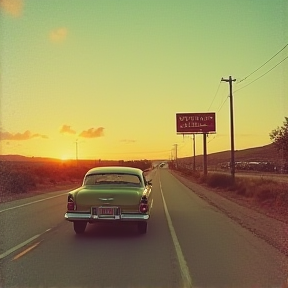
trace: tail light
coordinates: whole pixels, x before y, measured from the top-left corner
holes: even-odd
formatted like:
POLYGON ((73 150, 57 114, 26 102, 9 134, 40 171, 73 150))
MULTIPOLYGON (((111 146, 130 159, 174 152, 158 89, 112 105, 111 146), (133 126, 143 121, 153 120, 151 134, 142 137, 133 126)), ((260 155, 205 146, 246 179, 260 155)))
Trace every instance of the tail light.
POLYGON ((67 210, 69 211, 73 210, 72 211, 76 209, 76 205, 75 204, 72 196, 70 195, 68 195, 68 197, 67 210))
POLYGON ((142 213, 146 213, 148 210, 149 209, 148 204, 144 203, 140 203, 139 207, 139 211, 142 213))
POLYGON ((143 195, 140 202, 139 206, 139 210, 141 213, 145 213, 148 212, 149 209, 148 202, 146 195, 143 195))

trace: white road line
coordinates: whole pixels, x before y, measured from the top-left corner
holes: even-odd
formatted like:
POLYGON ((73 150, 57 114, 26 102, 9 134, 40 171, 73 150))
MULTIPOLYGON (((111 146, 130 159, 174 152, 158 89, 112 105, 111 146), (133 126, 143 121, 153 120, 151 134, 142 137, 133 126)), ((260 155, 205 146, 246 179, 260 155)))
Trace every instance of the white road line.
POLYGON ((159 179, 160 189, 163 202, 164 209, 166 216, 169 228, 173 242, 176 252, 180 268, 183 284, 183 288, 191 288, 192 286, 192 281, 186 261, 182 252, 181 247, 179 242, 174 228, 172 222, 164 197, 161 182, 159 177, 159 179))
POLYGON ((62 196, 68 193, 69 192, 64 192, 66 193, 63 193, 59 195, 53 196, 38 200, 27 203, 12 207, 1 210, 0 209, 0 213, 10 210, 11 210, 23 207, 29 205, 37 203, 48 200, 58 197, 62 196))
POLYGON ((12 248, 8 250, 2 254, 0 254, 0 260, 6 257, 12 253, 28 244, 39 237, 40 237, 41 234, 37 234, 39 235, 36 235, 27 240, 12 248))
POLYGON ((18 245, 17 245, 3 253, 4 254, 0 254, 0 260, 6 257, 17 250, 25 246, 31 242, 38 238, 45 233, 50 231, 53 228, 50 228, 46 229, 43 233, 39 234, 36 235, 23 242, 18 245))

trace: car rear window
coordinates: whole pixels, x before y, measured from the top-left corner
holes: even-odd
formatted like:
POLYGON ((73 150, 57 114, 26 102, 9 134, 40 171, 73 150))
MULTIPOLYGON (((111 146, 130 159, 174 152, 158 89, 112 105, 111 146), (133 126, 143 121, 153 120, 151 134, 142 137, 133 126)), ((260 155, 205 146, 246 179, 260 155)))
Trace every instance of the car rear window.
POLYGON ((138 175, 132 174, 108 173, 105 173, 101 174, 95 174, 87 175, 84 180, 84 185, 104 185, 111 184, 128 185, 139 186, 141 185, 141 181, 138 175))

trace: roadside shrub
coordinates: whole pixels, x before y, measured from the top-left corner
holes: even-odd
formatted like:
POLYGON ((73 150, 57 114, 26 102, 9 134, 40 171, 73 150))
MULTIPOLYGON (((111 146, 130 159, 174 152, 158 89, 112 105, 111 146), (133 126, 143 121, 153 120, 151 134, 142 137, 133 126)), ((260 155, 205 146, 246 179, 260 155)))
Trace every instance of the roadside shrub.
POLYGON ((56 185, 56 180, 52 178, 48 181, 53 185, 56 185))
POLYGON ((271 200, 275 201, 277 197, 277 192, 272 190, 271 189, 270 187, 260 186, 257 190, 255 194, 256 198, 261 202, 268 201, 266 200, 271 200))
POLYGON ((183 167, 181 168, 178 169, 178 171, 182 172, 180 173, 186 176, 192 176, 193 174, 193 170, 183 167))
POLYGON ((273 182, 271 181, 270 183, 268 182, 261 185, 256 186, 255 189, 255 197, 261 202, 267 201, 268 200, 275 201, 281 194, 281 189, 277 182, 273 182))
MULTIPOLYGON (((288 189, 287 184, 281 183, 280 182, 277 188, 278 194, 277 192, 276 204, 281 205, 287 205, 288 207, 288 189)), ((288 211, 288 208, 287 209, 288 211)))
POLYGON ((260 202, 267 202, 265 201, 274 202, 283 202, 280 204, 287 203, 288 205, 288 190, 285 184, 275 181, 267 179, 260 179, 252 178, 245 177, 237 179, 237 188, 236 193, 244 196, 254 198, 260 202))
POLYGON ((208 174, 206 178, 206 182, 210 187, 217 188, 234 188, 235 183, 231 175, 223 174, 211 173, 213 174, 208 174))
POLYGON ((197 180, 199 180, 201 176, 201 173, 200 172, 196 170, 197 171, 192 171, 191 175, 192 177, 193 178, 197 180))
POLYGON ((206 183, 207 178, 208 177, 203 174, 203 173, 199 173, 199 177, 194 180, 198 181, 196 182, 200 184, 206 183))
POLYGON ((243 196, 249 198, 249 197, 253 197, 253 191, 251 190, 249 185, 247 185, 247 182, 249 182, 249 179, 235 177, 234 190, 235 191, 237 195, 243 196))
POLYGON ((34 178, 29 173, 18 171, 7 171, 3 173, 1 173, 1 189, 3 192, 14 193, 25 193, 30 189, 35 187, 36 185, 34 178))

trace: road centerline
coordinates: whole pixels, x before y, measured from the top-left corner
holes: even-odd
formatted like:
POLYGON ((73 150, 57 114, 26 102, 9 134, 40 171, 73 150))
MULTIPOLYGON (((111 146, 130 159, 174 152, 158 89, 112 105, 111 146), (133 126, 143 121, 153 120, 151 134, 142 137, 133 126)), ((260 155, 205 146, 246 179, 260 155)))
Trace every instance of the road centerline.
POLYGON ((1 254, 0 255, 0 260, 4 259, 4 258, 18 250, 23 247, 27 245, 44 234, 50 231, 53 228, 48 228, 50 229, 46 229, 43 233, 39 234, 36 235, 21 243, 11 248, 5 252, 1 254))
POLYGON ((30 243, 31 242, 40 237, 41 234, 38 234, 21 243, 13 247, 2 254, 0 254, 0 260, 3 259, 14 252, 30 243))
POLYGON ((13 259, 14 260, 16 260, 22 257, 35 248, 42 242, 40 241, 31 246, 26 249, 20 253, 16 255, 13 259))

